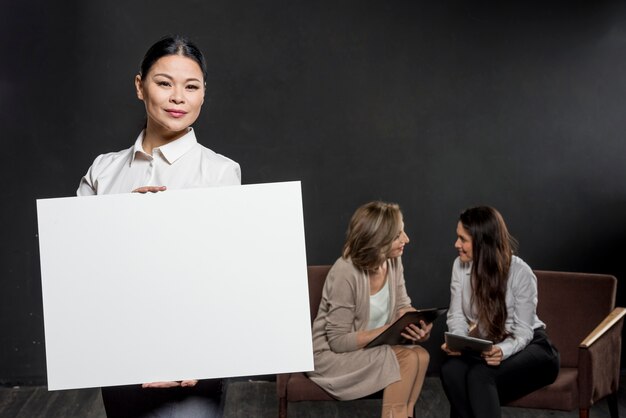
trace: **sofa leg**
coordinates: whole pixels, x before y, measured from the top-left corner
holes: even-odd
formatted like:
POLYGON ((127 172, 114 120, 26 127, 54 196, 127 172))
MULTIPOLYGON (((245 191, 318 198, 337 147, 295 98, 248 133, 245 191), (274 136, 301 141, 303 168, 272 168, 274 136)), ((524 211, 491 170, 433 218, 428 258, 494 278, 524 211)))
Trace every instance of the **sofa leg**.
POLYGON ((611 418, 619 418, 618 403, 618 399, 617 392, 610 394, 607 398, 608 405, 611 418))
POLYGON ((589 418, 589 410, 588 408, 586 409, 581 408, 579 411, 579 418, 589 418))
POLYGON ((287 405, 288 407, 287 399, 286 397, 283 397, 279 398, 279 418, 287 418, 287 405))

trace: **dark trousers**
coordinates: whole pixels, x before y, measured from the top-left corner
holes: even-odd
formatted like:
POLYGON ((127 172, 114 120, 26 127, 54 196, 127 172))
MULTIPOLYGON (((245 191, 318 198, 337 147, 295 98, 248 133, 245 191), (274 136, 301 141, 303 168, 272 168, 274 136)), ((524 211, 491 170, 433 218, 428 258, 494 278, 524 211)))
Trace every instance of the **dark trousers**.
POLYGON ((451 417, 470 418, 501 418, 501 403, 506 403, 536 390, 553 382, 558 375, 560 364, 558 352, 550 342, 544 329, 537 329, 534 333, 534 338, 524 349, 505 360, 498 366, 489 366, 479 355, 464 354, 460 356, 449 356, 442 366, 440 375, 444 390, 451 406, 451 417))
POLYGON ((222 382, 219 378, 215 380, 200 380, 195 387, 156 388, 143 388, 139 385, 105 387, 101 389, 104 407, 108 418, 171 418, 175 417, 186 418, 204 417, 209 418, 218 418, 222 416, 223 403, 222 394, 222 382))

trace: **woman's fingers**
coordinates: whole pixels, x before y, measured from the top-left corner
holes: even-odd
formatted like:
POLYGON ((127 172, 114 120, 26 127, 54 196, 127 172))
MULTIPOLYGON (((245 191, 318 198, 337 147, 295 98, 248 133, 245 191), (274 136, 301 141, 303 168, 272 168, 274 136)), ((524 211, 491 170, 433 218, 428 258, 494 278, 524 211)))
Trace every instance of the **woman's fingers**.
POLYGON ((161 192, 166 190, 166 186, 143 186, 133 190, 133 193, 140 193, 144 194, 150 192, 150 193, 154 193, 161 192))
POLYGON ((429 335, 432 329, 433 324, 431 323, 427 324, 423 321, 420 321, 420 327, 425 333, 429 335))
POLYGON ((161 382, 157 382, 145 383, 141 386, 144 388, 168 388, 181 386, 181 383, 177 381, 163 381, 161 382))
POLYGON ((141 384, 143 388, 169 388, 182 386, 183 387, 192 387, 196 385, 198 381, 196 380, 185 380, 181 381, 170 381, 154 382, 141 384))
POLYGON ((482 353, 482 357, 484 358, 488 365, 494 366, 498 366, 501 363, 503 355, 502 351, 499 347, 494 345, 491 350, 482 353))
POLYGON ((405 338, 414 341, 424 341, 428 339, 432 328, 432 324, 427 324, 423 322, 425 321, 420 321, 420 326, 413 324, 409 324, 401 335, 405 338))
POLYGON ((447 343, 444 342, 441 347, 441 349, 449 355, 456 356, 460 356, 462 352, 451 350, 448 348, 447 343))
POLYGON ((401 317, 406 313, 409 312, 417 310, 414 307, 410 306, 409 306, 397 310, 396 313, 394 320, 396 320, 401 317))

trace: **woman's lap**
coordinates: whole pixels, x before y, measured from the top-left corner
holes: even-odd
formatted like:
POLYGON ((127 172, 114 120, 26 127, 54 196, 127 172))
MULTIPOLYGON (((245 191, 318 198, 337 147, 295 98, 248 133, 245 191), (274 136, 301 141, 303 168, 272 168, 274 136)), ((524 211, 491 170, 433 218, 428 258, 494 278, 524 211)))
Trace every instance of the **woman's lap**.
POLYGON ((488 366, 480 357, 467 355, 456 357, 450 356, 443 364, 441 370, 441 378, 448 397, 454 397, 458 399, 450 399, 452 405, 457 402, 461 405, 474 404, 477 398, 492 398, 491 403, 505 403, 520 397, 553 382, 559 371, 559 354, 552 347, 543 330, 539 330, 531 342, 525 349, 505 360, 497 367, 488 366))

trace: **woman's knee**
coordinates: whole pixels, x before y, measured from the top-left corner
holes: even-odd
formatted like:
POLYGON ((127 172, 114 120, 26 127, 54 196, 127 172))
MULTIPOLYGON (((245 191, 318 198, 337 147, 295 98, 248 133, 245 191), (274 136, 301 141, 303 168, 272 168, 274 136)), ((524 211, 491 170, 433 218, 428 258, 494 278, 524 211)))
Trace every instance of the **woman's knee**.
POLYGON ((418 358, 420 359, 420 362, 424 362, 428 363, 430 359, 430 355, 429 353, 424 347, 420 346, 416 346, 412 349, 418 354, 418 358))
POLYGON ((420 365, 418 353, 412 349, 408 348, 401 347, 393 348, 397 359, 400 366, 401 371, 417 371, 420 365))
POLYGON ((443 379, 449 376, 464 376, 467 371, 469 367, 462 359, 455 356, 449 356, 443 363, 440 368, 440 375, 442 379, 443 379))
POLYGON ((468 385, 482 385, 491 384, 495 382, 494 369, 486 364, 476 364, 468 370, 467 377, 468 385))
POLYGON ((554 382, 557 378, 560 371, 560 359, 558 353, 555 355, 551 355, 547 356, 541 364, 538 364, 536 377, 538 381, 542 387, 550 384, 554 382))
POLYGON ((451 364, 450 358, 448 358, 441 364, 439 372, 441 381, 445 381, 447 380, 449 376, 456 374, 455 369, 453 364, 451 364))
POLYGON ((420 368, 420 369, 424 369, 428 366, 430 359, 430 354, 424 347, 417 345, 411 347, 411 350, 415 353, 417 357, 417 361, 420 368))

